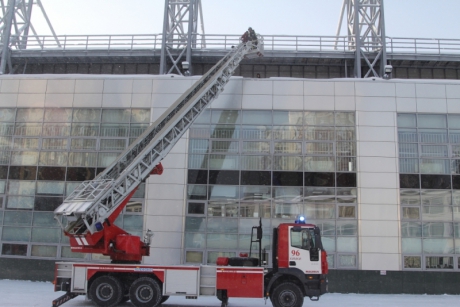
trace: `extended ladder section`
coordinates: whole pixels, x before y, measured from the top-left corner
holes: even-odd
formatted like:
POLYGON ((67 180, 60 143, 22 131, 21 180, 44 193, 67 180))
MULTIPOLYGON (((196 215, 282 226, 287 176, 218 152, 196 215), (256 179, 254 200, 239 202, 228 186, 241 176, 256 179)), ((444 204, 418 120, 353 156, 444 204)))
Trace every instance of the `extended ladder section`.
POLYGON ((216 98, 228 82, 243 58, 252 58, 262 56, 263 50, 263 38, 258 35, 258 42, 241 43, 235 47, 177 100, 137 139, 109 166, 93 180, 84 182, 77 187, 54 212, 56 218, 68 235, 81 235, 89 232, 93 234, 102 230, 104 224, 114 212, 120 213, 119 207, 123 205, 143 180, 149 176, 156 166, 168 153, 212 100, 216 98))

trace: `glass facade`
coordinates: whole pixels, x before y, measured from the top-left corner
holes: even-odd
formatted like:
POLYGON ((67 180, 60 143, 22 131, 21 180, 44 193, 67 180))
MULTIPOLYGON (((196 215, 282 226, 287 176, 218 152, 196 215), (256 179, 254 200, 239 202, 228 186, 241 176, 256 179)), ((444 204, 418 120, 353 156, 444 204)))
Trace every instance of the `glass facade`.
MULTIPOLYGON (((92 257, 70 252, 68 237, 64 236, 58 222, 54 220, 53 212, 80 182, 92 179, 115 159, 119 153, 123 150, 148 127, 150 120, 150 109, 63 108, 0 108, 0 223, 1 253, 2 257, 75 258, 92 257)), ((142 215, 144 201, 145 187, 143 183, 116 222, 128 232, 142 236, 143 219, 142 215)), ((92 259, 104 259, 94 255, 92 259)))
POLYGON ((251 229, 258 224, 261 217, 264 230, 263 247, 269 256, 271 248, 271 229, 284 222, 293 222, 298 215, 304 215, 307 221, 318 225, 322 230, 324 246, 328 253, 328 260, 331 268, 358 268, 358 244, 355 116, 354 112, 317 112, 256 110, 222 110, 214 109, 205 111, 190 128, 188 157, 187 200, 185 231, 185 258, 187 263, 202 263, 213 264, 218 256, 235 256, 249 251, 251 229))
POLYGON ((460 270, 460 115, 452 114, 398 114, 399 159, 400 171, 400 195, 403 269, 442 270, 460 270))

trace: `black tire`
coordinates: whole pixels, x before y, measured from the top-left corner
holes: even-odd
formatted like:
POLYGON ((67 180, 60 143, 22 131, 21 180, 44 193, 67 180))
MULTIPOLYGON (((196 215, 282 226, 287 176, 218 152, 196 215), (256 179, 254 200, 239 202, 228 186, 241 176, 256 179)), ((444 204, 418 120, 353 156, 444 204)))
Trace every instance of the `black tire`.
POLYGON ((130 288, 129 292, 129 296, 132 304, 137 307, 153 307, 157 306, 161 303, 162 297, 162 293, 161 288, 159 284, 155 279, 148 277, 141 277, 134 281, 130 288))
POLYGON ((129 301, 129 295, 124 295, 120 303, 123 303, 129 301))
POLYGON ((93 281, 90 287, 89 292, 89 296, 96 305, 100 307, 113 307, 119 304, 123 297, 123 291, 122 286, 120 282, 116 277, 110 276, 100 276, 93 281))
POLYGON ((162 304, 163 303, 169 299, 169 296, 162 296, 162 298, 160 302, 162 304))
POLYGON ((271 294, 270 298, 274 307, 300 307, 303 305, 304 297, 302 292, 300 288, 296 284, 289 282, 284 282, 277 286, 271 294))

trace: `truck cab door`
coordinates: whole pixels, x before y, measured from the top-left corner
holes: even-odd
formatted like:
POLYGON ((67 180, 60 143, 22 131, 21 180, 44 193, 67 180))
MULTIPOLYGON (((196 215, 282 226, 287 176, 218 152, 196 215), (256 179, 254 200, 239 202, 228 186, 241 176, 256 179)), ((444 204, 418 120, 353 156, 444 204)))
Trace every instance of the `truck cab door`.
POLYGON ((301 270, 306 274, 321 274, 321 254, 319 250, 315 245, 314 234, 313 228, 310 228, 298 226, 290 226, 289 247, 289 268, 297 268, 301 270))

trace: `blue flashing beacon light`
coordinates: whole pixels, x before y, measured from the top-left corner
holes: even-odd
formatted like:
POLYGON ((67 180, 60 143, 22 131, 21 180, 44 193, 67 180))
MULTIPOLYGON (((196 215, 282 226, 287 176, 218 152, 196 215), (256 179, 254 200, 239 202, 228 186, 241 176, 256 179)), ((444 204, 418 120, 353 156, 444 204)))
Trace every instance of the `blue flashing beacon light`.
POLYGON ((305 224, 305 217, 303 215, 299 215, 295 221, 296 224, 305 224))

